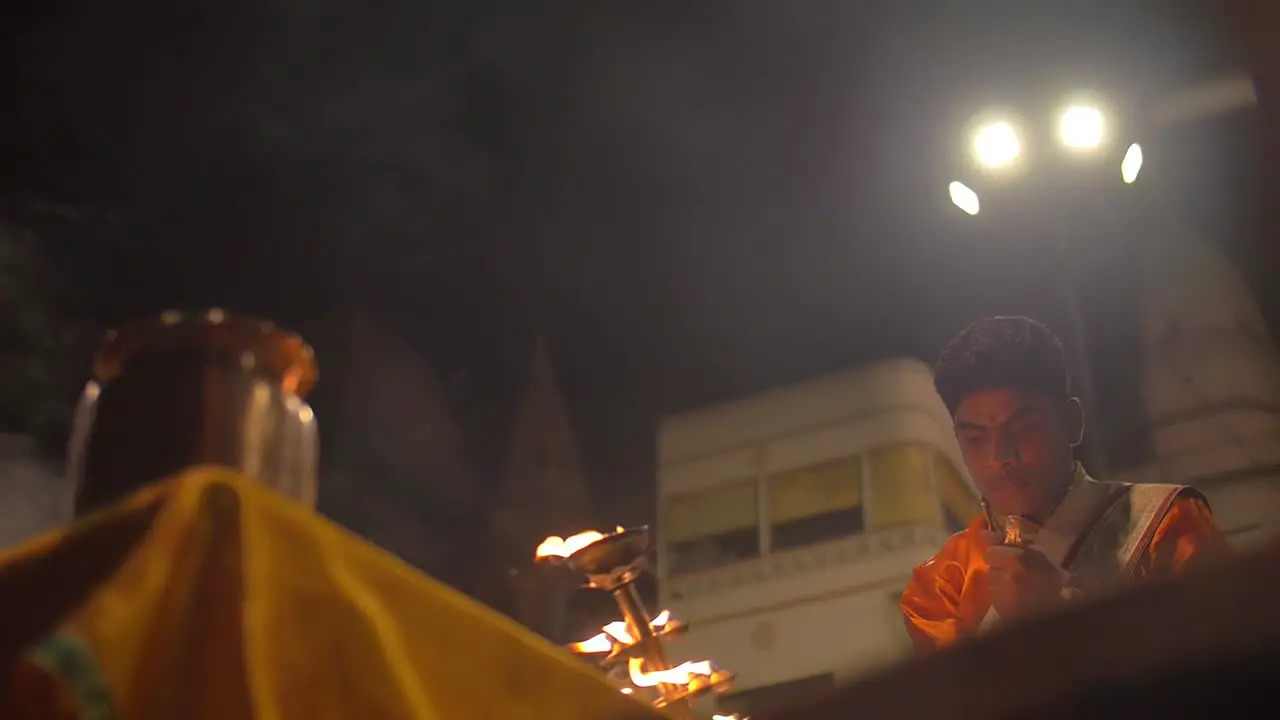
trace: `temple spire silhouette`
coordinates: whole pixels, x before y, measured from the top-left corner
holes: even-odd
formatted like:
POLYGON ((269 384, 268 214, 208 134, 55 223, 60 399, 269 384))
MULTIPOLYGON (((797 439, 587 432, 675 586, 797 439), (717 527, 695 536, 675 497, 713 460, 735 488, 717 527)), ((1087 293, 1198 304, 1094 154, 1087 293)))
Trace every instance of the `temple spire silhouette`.
POLYGON ((531 563, 537 543, 549 535, 571 534, 587 528, 590 517, 590 500, 567 406, 557 382, 546 337, 538 335, 533 344, 531 359, 516 406, 503 478, 495 496, 490 522, 489 545, 485 561, 487 567, 480 578, 475 593, 483 600, 508 613, 527 626, 555 640, 563 634, 566 601, 576 582, 551 570, 542 570, 531 563))

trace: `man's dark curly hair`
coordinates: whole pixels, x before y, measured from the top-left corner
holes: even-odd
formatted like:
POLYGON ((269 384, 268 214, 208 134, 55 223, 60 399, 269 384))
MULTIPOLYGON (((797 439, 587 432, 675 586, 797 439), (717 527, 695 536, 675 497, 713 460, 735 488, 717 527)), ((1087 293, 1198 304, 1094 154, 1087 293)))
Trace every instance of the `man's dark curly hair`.
POLYGON ((1061 342, 1047 326, 1030 318, 1000 316, 977 321, 965 328, 946 346, 935 366, 935 388, 953 416, 965 396, 979 390, 997 388, 1009 388, 1029 393, 1041 394, 1065 405, 1070 396, 1070 378, 1061 342))

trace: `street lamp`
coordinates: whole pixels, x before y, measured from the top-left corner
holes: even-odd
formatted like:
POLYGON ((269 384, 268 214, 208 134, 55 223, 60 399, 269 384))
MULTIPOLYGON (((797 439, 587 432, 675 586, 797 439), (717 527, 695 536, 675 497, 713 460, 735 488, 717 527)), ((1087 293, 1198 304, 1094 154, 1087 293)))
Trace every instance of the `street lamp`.
MULTIPOLYGON (((1119 167, 1122 183, 1129 186, 1136 181, 1143 162, 1142 149, 1136 142, 1128 145, 1121 158, 1116 151, 1116 131, 1101 104, 1077 102, 1063 105, 1056 115, 1056 142, 1041 139, 1054 133, 1037 134, 1031 125, 1018 126, 1006 117, 988 118, 975 125, 970 138, 972 157, 970 168, 962 177, 949 183, 948 190, 951 203, 971 217, 988 208, 979 198, 990 193, 999 201, 1009 198, 995 191, 1013 179, 1034 172, 1046 175, 1061 172, 1091 171, 1100 167, 1119 167)), ((1079 392, 1084 404, 1089 426, 1098 431, 1095 403, 1096 397, 1076 288, 1069 270, 1072 262, 1070 229, 1062 222, 1057 222, 1055 249, 1061 254, 1060 261, 1063 299, 1073 337, 1068 344, 1079 392)), ((1106 470, 1100 442, 1087 443, 1091 469, 1100 476, 1105 476, 1106 470)), ((1063 214, 1055 212, 1055 220, 1063 214)))
POLYGON ((1137 178, 1143 162, 1143 155, 1141 146, 1137 143, 1132 143, 1128 149, 1121 163, 1121 174, 1123 182, 1127 184, 1131 184, 1135 182, 1137 178))
POLYGON ((1064 110, 1060 117, 1058 130, 1060 142, 1069 149, 1084 150, 1096 150, 1104 144, 1106 124, 1102 111, 1097 107, 1089 105, 1073 105, 1064 110))
MULTIPOLYGON (((1001 184, 1032 165, 1053 165, 1054 155, 1039 152, 1047 144, 1037 135, 1024 133, 1012 120, 999 118, 979 123, 970 136, 972 163, 980 173, 976 174, 969 172, 949 185, 948 191, 953 204, 969 215, 976 215, 983 194, 1001 184), (1028 153, 1028 139, 1032 152, 1028 153)), ((1098 104, 1069 104, 1058 115, 1056 121, 1056 143, 1070 159, 1081 159, 1093 166, 1114 163, 1111 167, 1118 168, 1124 184, 1135 184, 1143 163, 1142 147, 1136 143, 1128 145, 1122 156, 1114 152, 1113 131, 1106 113, 1098 104)))
POLYGON ((949 187, 949 191, 952 202, 963 211, 970 215, 977 215, 980 209, 980 203, 977 194, 969 187, 957 181, 953 181, 949 187))
POLYGON ((1009 167, 1021 156, 1021 142, 1012 124, 1006 121, 998 121, 983 125, 974 133, 973 144, 974 156, 981 165, 989 169, 997 170, 1009 167))

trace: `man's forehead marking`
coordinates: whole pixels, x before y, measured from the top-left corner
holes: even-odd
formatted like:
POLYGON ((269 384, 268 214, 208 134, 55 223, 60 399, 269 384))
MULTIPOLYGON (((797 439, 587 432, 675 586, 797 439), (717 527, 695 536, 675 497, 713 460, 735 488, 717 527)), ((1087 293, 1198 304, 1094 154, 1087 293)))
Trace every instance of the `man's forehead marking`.
POLYGON ((989 428, 1004 425, 1030 415, 1040 413, 1043 409, 1035 405, 1026 404, 1016 408, 1002 419, 994 419, 989 416, 978 419, 957 416, 955 423, 957 428, 989 428))

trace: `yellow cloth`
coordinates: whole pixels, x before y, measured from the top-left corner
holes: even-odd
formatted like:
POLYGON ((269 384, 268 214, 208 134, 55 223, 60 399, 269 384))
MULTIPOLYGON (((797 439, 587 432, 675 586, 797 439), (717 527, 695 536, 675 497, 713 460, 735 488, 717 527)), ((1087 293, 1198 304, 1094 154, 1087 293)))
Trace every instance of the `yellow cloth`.
POLYGON ((0 641, 64 604, 71 612, 50 618, 50 632, 0 686, 0 717, 154 720, 428 720, 661 718, 661 714, 622 694, 591 669, 519 625, 431 579, 317 515, 226 469, 199 468, 140 492, 116 508, 0 557, 0 602, 11 618, 0 621, 0 641))

